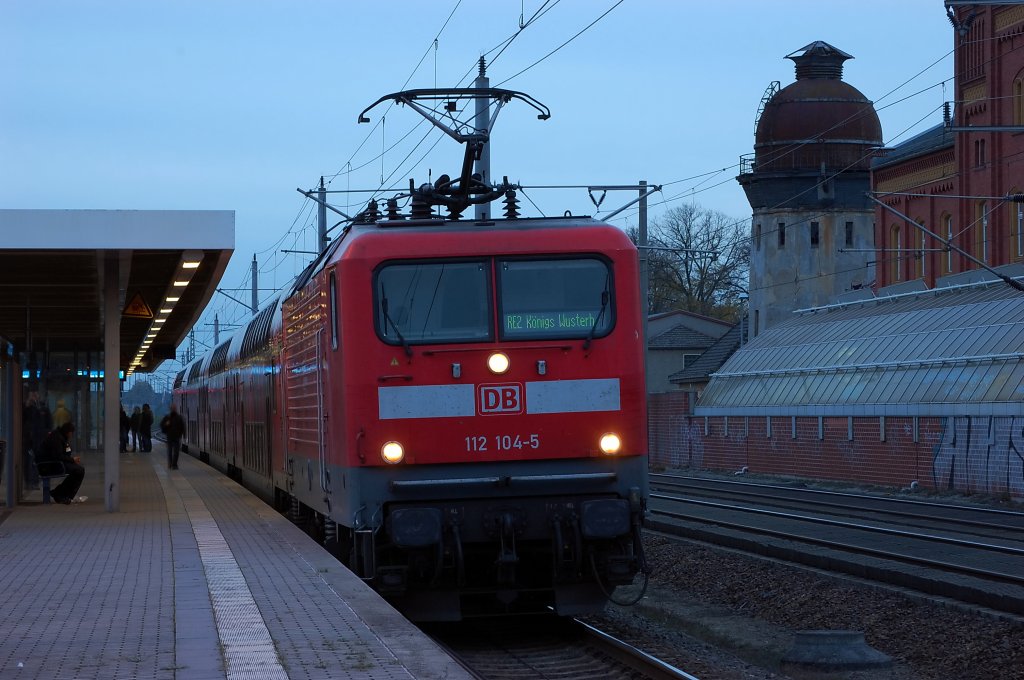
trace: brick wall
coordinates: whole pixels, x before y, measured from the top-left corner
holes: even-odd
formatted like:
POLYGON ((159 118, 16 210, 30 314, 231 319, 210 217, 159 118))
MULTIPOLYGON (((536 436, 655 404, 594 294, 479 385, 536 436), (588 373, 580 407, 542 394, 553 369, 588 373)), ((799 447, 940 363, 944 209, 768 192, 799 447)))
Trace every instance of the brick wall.
POLYGON ((686 393, 651 395, 649 407, 651 441, 650 458, 652 466, 734 472, 746 467, 749 472, 862 483, 903 489, 915 480, 923 488, 950 489, 966 493, 1004 495, 1024 500, 1024 418, 1002 417, 918 417, 855 417, 851 419, 840 417, 796 417, 787 417, 691 417, 686 393))
POLYGON ((686 418, 689 411, 689 393, 681 391, 648 394, 648 428, 649 460, 652 465, 677 468, 698 467, 701 456, 692 450, 693 438, 686 428, 681 425, 681 418, 686 418))

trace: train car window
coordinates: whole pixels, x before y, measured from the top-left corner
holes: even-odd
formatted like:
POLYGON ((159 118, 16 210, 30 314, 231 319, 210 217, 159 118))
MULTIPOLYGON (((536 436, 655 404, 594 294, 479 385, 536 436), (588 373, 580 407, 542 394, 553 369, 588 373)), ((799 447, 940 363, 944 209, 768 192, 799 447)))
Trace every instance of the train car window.
POLYGON ((183 369, 177 373, 174 380, 173 387, 176 389, 180 388, 184 378, 185 370, 183 369))
POLYGON ((381 267, 375 277, 375 320, 377 333, 383 341, 394 345, 482 341, 491 339, 489 268, 486 262, 461 262, 394 263, 381 267))
POLYGON ((331 344, 332 350, 337 350, 339 337, 338 330, 337 290, 336 289, 336 273, 332 271, 329 277, 329 289, 331 344))
POLYGON ((223 343, 216 348, 212 356, 208 373, 212 376, 224 371, 226 367, 228 350, 230 342, 228 341, 223 343))
POLYGON ((240 359, 247 359, 265 347, 269 339, 271 325, 276 307, 276 300, 259 312, 250 322, 246 330, 240 352, 240 359))
POLYGON ((500 261, 498 266, 500 335, 501 339, 572 338, 600 337, 609 333, 614 324, 614 303, 611 273, 607 263, 595 258, 573 259, 517 260, 500 261))

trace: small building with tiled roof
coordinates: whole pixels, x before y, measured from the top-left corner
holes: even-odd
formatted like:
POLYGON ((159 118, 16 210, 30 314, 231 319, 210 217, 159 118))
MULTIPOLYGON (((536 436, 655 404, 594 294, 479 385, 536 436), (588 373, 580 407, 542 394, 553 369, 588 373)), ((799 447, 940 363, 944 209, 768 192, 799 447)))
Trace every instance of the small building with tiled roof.
POLYGON ((669 378, 699 361, 701 356, 716 345, 735 326, 727 322, 687 311, 677 310, 648 316, 647 341, 647 365, 649 450, 654 460, 659 452, 672 452, 678 448, 677 433, 680 416, 690 413, 691 395, 672 383, 669 378))
POLYGON ((718 371, 722 366, 740 347, 742 343, 749 341, 749 331, 747 327, 746 318, 740 323, 735 325, 694 361, 690 363, 681 370, 670 375, 668 379, 676 388, 699 396, 710 379, 711 375, 718 371))
POLYGON ((651 316, 648 321, 647 390, 649 394, 677 390, 669 381, 669 376, 694 362, 723 335, 729 331, 733 324, 690 312, 677 310, 651 316))

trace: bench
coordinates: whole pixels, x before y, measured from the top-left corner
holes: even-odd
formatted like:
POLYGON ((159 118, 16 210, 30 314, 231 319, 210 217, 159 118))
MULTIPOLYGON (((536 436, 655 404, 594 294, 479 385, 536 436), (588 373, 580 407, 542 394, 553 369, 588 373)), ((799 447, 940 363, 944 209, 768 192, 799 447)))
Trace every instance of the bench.
POLYGON ((36 463, 37 472, 41 482, 43 497, 43 504, 51 504, 51 480, 56 479, 62 479, 68 475, 63 462, 59 461, 45 461, 36 463))

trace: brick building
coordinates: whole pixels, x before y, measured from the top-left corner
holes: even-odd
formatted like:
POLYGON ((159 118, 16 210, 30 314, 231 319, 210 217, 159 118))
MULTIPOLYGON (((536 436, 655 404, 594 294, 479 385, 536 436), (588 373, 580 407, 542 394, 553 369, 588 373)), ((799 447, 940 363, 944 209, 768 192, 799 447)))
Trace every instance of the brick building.
POLYGON ((692 408, 679 396, 692 415, 679 415, 668 446, 652 446, 652 463, 854 481, 903 488, 916 481, 920 486, 1002 495, 1024 501, 1024 293, 1006 283, 1007 277, 1024 282, 1024 220, 1020 203, 1004 197, 1024 192, 1024 127, 1024 83, 1024 6, 948 3, 954 28, 956 100, 949 125, 942 124, 886 152, 872 164, 872 189, 887 204, 970 254, 963 255, 880 206, 874 212, 874 285, 837 292, 829 303, 817 302, 761 330, 716 372, 692 408), (996 269, 994 273, 971 260, 971 256, 996 269))
MULTIPOLYGON (((951 20, 954 25, 954 98, 949 107, 950 120, 889 151, 873 165, 873 186, 882 202, 991 267, 1024 261, 1024 202, 1005 199, 1024 192, 1024 5, 996 5, 953 3, 951 20)), ((875 241, 880 250, 877 271, 879 286, 918 280, 932 288, 941 277, 983 268, 977 263, 884 208, 875 209, 875 241)))

